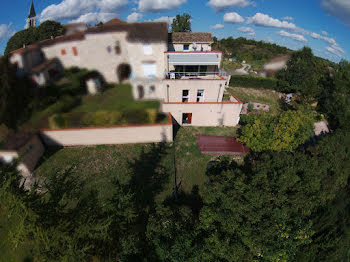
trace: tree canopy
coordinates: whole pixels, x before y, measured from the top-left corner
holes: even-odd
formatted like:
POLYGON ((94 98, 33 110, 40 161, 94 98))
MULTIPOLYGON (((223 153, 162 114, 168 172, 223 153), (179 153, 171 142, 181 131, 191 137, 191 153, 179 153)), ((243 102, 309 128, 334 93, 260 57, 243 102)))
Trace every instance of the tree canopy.
POLYGON ((64 34, 64 27, 58 22, 48 20, 44 22, 37 27, 31 27, 27 29, 19 31, 12 36, 7 43, 6 49, 5 50, 4 55, 9 55, 11 51, 21 48, 24 44, 28 45, 44 40, 48 39, 52 36, 54 37, 59 36, 64 34))
POLYGON ((324 76, 327 71, 326 64, 321 61, 322 60, 316 58, 313 54, 311 48, 305 47, 302 49, 292 53, 291 59, 287 63, 287 68, 278 72, 277 78, 280 80, 279 85, 279 89, 283 92, 300 92, 304 97, 309 98, 318 98, 319 95, 322 89, 320 82, 324 76))
POLYGON ((17 124, 26 119, 29 113, 29 109, 30 105, 33 101, 34 97, 30 82, 25 78, 21 78, 17 77, 16 72, 16 68, 14 65, 10 64, 7 57, 1 57, 0 60, 0 123, 4 123, 6 125, 10 128, 16 128, 17 124))
POLYGON ((280 151, 285 150, 289 151, 294 149, 305 142, 313 133, 313 120, 310 114, 306 113, 301 110, 293 111, 295 110, 289 110, 283 112, 276 117, 268 114, 256 115, 250 115, 249 117, 243 118, 243 125, 240 136, 238 140, 246 145, 254 151, 259 152, 271 150, 274 151, 280 151))
POLYGON ((173 21, 172 26, 172 32, 191 32, 191 16, 187 13, 185 13, 181 15, 179 14, 177 14, 173 21))

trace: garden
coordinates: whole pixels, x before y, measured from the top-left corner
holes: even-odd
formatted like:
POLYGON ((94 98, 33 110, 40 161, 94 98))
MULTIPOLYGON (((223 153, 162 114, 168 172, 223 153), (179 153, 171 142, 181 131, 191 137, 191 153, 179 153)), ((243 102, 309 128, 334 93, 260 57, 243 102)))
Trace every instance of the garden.
POLYGON ((107 126, 137 124, 143 124, 164 123, 168 121, 167 116, 158 112, 160 104, 158 101, 133 101, 131 86, 127 84, 113 85, 105 83, 103 92, 95 95, 87 95, 85 87, 85 79, 90 76, 98 77, 97 73, 81 69, 74 68, 65 71, 65 74, 63 78, 51 85, 46 87, 42 95, 44 102, 40 102, 39 109, 34 110, 29 120, 23 126, 24 130, 32 129, 36 130, 46 128, 54 129, 99 126, 107 126))

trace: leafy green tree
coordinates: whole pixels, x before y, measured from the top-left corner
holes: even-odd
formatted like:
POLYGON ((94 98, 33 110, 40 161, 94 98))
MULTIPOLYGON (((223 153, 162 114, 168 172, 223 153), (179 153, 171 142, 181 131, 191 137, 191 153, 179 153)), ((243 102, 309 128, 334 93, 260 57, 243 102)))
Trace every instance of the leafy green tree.
POLYGON ((320 95, 321 89, 320 81, 327 71, 326 65, 323 63, 313 55, 311 48, 305 47, 297 52, 292 53, 291 59, 287 63, 287 67, 278 73, 277 77, 280 81, 279 85, 279 89, 283 92, 299 92, 305 97, 309 99, 316 98, 320 95))
POLYGON ((328 255, 329 251, 337 256, 336 261, 346 261, 350 254, 346 248, 349 242, 349 209, 342 210, 342 206, 348 208, 350 203, 349 189, 350 162, 346 160, 350 157, 350 137, 348 131, 339 131, 334 134, 321 138, 318 144, 293 153, 283 152, 275 152, 254 154, 247 158, 244 165, 240 166, 226 159, 222 159, 208 167, 209 182, 205 185, 204 204, 200 214, 200 228, 204 237, 203 257, 205 261, 334 261, 334 257, 328 255), (339 202, 341 196, 345 196, 344 203, 339 202), (345 243, 340 242, 345 239, 345 243))
POLYGON ((27 118, 30 111, 30 105, 32 101, 33 97, 33 90, 28 80, 24 78, 17 77, 16 72, 16 67, 10 64, 7 57, 1 57, 0 60, 0 122, 5 124, 10 128, 16 128, 18 124, 27 118))
POLYGON ((175 204, 171 206, 159 205, 156 208, 155 213, 150 216, 146 233, 148 241, 153 244, 153 251, 150 255, 150 261, 173 261, 171 262, 179 261, 195 261, 195 258, 200 254, 196 240, 196 231, 195 229, 197 225, 191 209, 185 206, 179 206, 175 204))
POLYGON ((5 50, 4 55, 9 55, 13 51, 17 49, 22 48, 24 44, 27 45, 33 44, 40 41, 48 39, 52 36, 54 37, 62 35, 65 33, 65 29, 60 23, 53 21, 48 20, 44 22, 37 27, 33 27, 20 31, 16 33, 10 38, 8 42, 5 50))
POLYGON ((251 116, 248 122, 242 127, 240 136, 238 140, 246 145, 254 151, 259 152, 270 150, 274 151, 291 150, 295 149, 301 144, 302 144, 312 135, 313 129, 313 120, 311 115, 300 110, 296 111, 288 110, 275 117, 267 114, 257 115, 251 116))
POLYGON ((328 117, 330 122, 334 128, 339 127, 349 127, 350 119, 350 63, 346 61, 341 61, 338 68, 334 73, 334 76, 329 78, 328 81, 324 81, 324 88, 321 99, 320 104, 320 108, 328 117))
POLYGON ((185 13, 181 15, 177 14, 173 21, 172 26, 172 32, 191 32, 191 16, 187 13, 185 13))

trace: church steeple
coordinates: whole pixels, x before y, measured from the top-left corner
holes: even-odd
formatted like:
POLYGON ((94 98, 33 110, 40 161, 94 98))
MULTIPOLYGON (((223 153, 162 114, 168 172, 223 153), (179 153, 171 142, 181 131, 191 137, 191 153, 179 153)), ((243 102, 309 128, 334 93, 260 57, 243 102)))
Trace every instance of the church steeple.
POLYGON ((28 17, 26 21, 27 21, 26 28, 35 27, 36 25, 36 14, 35 12, 33 0, 31 2, 31 4, 30 9, 28 17))

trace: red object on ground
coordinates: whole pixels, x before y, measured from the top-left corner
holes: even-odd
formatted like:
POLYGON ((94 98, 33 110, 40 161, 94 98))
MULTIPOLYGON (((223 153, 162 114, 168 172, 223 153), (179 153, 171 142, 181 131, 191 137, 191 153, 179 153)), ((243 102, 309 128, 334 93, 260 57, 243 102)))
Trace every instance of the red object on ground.
POLYGON ((197 142, 199 149, 203 154, 224 155, 242 155, 246 154, 250 152, 250 149, 246 147, 241 143, 236 141, 234 137, 211 136, 199 135, 197 137, 197 142))

